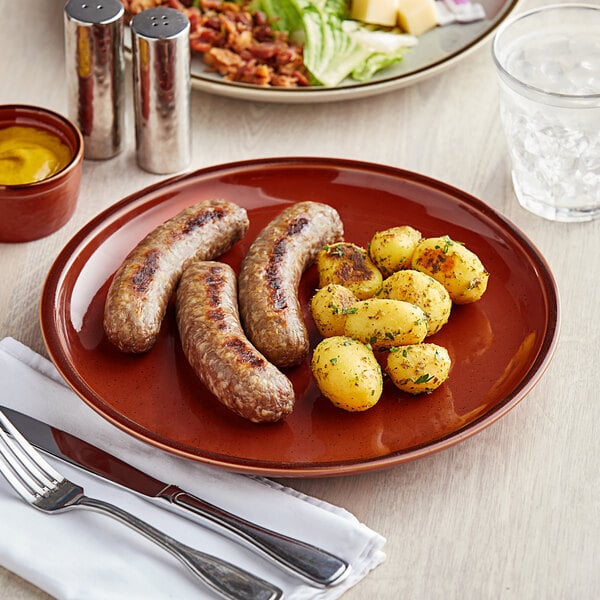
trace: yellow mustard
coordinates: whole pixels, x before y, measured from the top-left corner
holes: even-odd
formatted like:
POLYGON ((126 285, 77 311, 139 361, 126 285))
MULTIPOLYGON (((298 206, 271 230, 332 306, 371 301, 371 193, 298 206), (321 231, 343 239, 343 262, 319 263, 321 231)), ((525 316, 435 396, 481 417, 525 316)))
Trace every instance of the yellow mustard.
POLYGON ((71 153, 68 147, 57 136, 37 128, 28 126, 11 126, 0 130, 0 185, 21 185, 43 180, 55 174, 68 165, 71 159, 71 153))

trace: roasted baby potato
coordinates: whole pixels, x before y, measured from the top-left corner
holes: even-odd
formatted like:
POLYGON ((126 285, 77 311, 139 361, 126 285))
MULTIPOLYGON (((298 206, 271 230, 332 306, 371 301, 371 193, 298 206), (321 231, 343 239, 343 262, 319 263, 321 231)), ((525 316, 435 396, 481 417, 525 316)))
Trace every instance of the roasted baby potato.
POLYGON ((321 288, 333 283, 341 285, 351 290, 360 300, 372 297, 380 289, 383 278, 381 273, 368 256, 366 249, 348 242, 341 242, 329 245, 322 249, 317 256, 316 262, 319 274, 319 287, 321 288))
POLYGON ((310 308, 312 316, 318 330, 324 338, 339 335, 343 335, 347 311, 358 299, 351 290, 343 286, 336 284, 330 284, 316 291, 311 299, 310 308))
POLYGON ((394 273, 383 281, 382 288, 376 297, 385 298, 405 301, 416 305, 422 309, 427 317, 427 336, 437 333, 448 321, 451 312, 452 304, 449 293, 443 285, 425 273, 410 269, 406 269, 394 273))
POLYGON ((430 393, 441 385, 449 376, 451 360, 445 347, 430 343, 396 347, 389 353, 386 371, 395 385, 403 391, 413 394, 430 393))
POLYGON ((417 244, 412 259, 412 268, 430 275, 444 286, 448 292, 453 302, 457 304, 465 304, 474 302, 480 299, 486 290, 489 275, 478 256, 468 249, 462 244, 453 240, 447 236, 432 238, 424 238, 417 244))
POLYGON ((354 339, 342 336, 335 336, 323 339, 315 348, 311 362, 311 368, 317 384, 322 394, 326 397, 336 406, 348 411, 363 411, 375 405, 381 396, 383 388, 383 377, 380 365, 370 348, 354 339))
POLYGON ((399 226, 376 232, 368 245, 369 255, 374 264, 378 267, 385 278, 398 270, 410 268, 412 255, 417 244, 421 237, 421 232, 409 226, 399 226))
POLYGON ((384 350, 394 346, 419 343, 423 341, 427 333, 427 318, 422 309, 415 305, 404 301, 388 299, 373 298, 355 303, 348 312, 345 323, 344 334, 371 346, 378 350, 384 350))

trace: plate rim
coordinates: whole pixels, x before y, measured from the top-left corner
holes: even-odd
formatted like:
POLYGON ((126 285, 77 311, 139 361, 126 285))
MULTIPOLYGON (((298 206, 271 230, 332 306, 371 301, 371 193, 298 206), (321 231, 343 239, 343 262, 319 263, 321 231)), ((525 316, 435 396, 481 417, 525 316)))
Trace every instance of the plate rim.
POLYGON ((154 183, 122 198, 104 209, 85 224, 74 234, 55 258, 44 282, 39 307, 39 317, 43 340, 51 360, 70 388, 92 409, 114 425, 134 437, 170 453, 202 463, 240 473, 274 477, 317 477, 350 475, 384 469, 430 455, 451 447, 477 434, 497 421, 523 400, 537 384, 548 368, 554 356, 560 334, 561 314, 558 286, 549 264, 531 239, 517 226, 482 200, 459 188, 429 176, 389 165, 352 159, 291 156, 241 160, 208 166, 154 183), (104 412, 87 397, 77 384, 81 379, 64 351, 55 317, 58 311, 54 301, 61 290, 60 283, 69 269, 68 264, 77 258, 76 248, 87 245, 104 228, 98 229, 106 220, 142 198, 175 184, 220 173, 268 167, 292 167, 305 168, 310 165, 364 171, 389 175, 435 187, 467 201, 479 214, 499 224, 518 241, 538 272, 542 271, 545 277, 538 277, 544 296, 547 312, 545 335, 534 362, 510 394, 476 419, 443 437, 406 451, 396 451, 385 456, 318 463, 295 463, 291 466, 282 466, 278 463, 218 455, 194 454, 185 450, 182 444, 165 438, 165 443, 144 433, 146 430, 114 409, 104 412))

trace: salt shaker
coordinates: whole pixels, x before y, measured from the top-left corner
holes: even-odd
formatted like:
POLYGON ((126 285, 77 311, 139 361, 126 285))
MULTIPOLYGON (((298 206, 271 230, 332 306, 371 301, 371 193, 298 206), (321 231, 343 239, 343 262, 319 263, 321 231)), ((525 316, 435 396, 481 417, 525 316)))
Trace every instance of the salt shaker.
POLYGON ((84 139, 84 156, 88 159, 109 159, 123 150, 124 136, 124 57, 123 46, 124 10, 122 4, 116 0, 97 0, 93 2, 82 0, 69 0, 64 7, 65 60, 67 76, 69 118, 78 125, 84 139))
POLYGON ((174 9, 163 7, 157 7, 138 13, 131 22, 133 59, 134 102, 137 161, 140 167, 152 173, 163 174, 176 172, 185 168, 191 160, 190 98, 191 94, 189 34, 190 24, 186 15, 174 9))

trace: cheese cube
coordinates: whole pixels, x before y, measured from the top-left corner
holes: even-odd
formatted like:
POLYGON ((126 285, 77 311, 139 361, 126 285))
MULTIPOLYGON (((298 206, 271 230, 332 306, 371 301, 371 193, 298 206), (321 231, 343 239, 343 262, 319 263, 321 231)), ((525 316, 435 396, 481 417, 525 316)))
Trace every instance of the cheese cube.
POLYGON ((437 19, 435 5, 435 0, 398 0, 398 8, 397 15, 398 23, 403 30, 408 33, 417 36, 437 26, 437 19))
POLYGON ((350 17, 357 20, 365 23, 393 27, 397 25, 397 17, 398 5, 397 0, 352 0, 351 6, 350 17))

